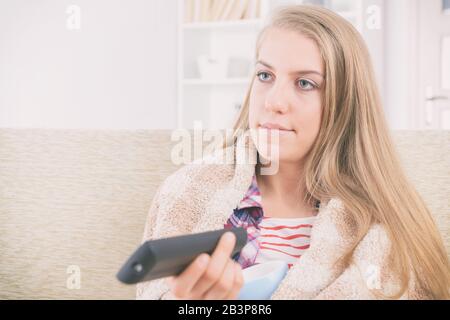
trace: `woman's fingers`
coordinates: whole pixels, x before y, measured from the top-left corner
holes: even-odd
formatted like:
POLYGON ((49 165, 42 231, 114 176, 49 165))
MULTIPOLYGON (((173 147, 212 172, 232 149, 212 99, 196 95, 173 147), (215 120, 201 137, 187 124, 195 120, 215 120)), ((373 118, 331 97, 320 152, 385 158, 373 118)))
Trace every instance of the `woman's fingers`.
POLYGON ((236 299, 243 282, 242 275, 242 271, 239 265, 233 261, 230 257, 236 242, 236 238, 234 234, 230 232, 226 232, 221 238, 212 255, 202 254, 196 259, 179 275, 175 277, 169 277, 167 281, 174 296, 183 299, 236 299))
POLYGON ((213 300, 224 299, 229 293, 233 287, 236 268, 235 270, 235 262, 229 258, 228 261, 220 279, 205 293, 203 298, 207 300, 213 300))
POLYGON ((224 299, 229 300, 235 300, 238 298, 240 290, 244 284, 244 280, 243 276, 242 269, 239 263, 234 262, 234 267, 235 271, 234 276, 234 280, 233 285, 231 290, 228 294, 224 299))
POLYGON ((173 294, 179 298, 183 298, 189 296, 192 289, 202 276, 204 273, 209 263, 210 259, 209 254, 201 254, 179 275, 171 280, 169 280, 169 285, 171 282, 171 289, 173 294))
POLYGON ((230 232, 226 232, 221 238, 217 246, 210 259, 208 266, 203 275, 199 280, 192 290, 195 296, 203 296, 208 290, 212 288, 217 281, 221 278, 235 245, 236 239, 235 235, 230 232))

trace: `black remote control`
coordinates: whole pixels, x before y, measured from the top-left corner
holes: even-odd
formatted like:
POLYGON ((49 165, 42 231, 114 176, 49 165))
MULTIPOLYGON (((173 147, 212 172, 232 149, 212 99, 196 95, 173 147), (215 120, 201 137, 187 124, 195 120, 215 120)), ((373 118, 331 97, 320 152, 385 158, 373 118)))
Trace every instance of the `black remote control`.
POLYGON ((122 283, 131 284, 176 275, 182 272, 196 257, 202 253, 212 254, 222 235, 226 232, 231 232, 235 234, 236 238, 236 243, 231 255, 232 257, 242 249, 247 242, 247 231, 243 228, 231 228, 194 234, 166 238, 146 241, 134 252, 118 272, 117 277, 122 283))

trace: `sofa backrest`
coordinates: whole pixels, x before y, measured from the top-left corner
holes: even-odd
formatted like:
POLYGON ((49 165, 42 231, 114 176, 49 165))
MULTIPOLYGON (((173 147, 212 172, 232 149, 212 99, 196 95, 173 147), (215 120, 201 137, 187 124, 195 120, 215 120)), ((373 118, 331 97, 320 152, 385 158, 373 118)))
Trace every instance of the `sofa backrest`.
MULTIPOLYGON (((173 143, 170 131, 141 130, 135 131, 56 130, 45 129, 0 129, 0 299, 53 299, 135 299, 135 286, 122 285, 115 278, 116 273, 129 254, 140 244, 147 213, 155 191, 165 177, 178 168, 170 159, 173 143)), ((426 132, 396 131, 393 135, 405 168, 411 180, 430 208, 437 222, 450 253, 450 132, 426 132)))

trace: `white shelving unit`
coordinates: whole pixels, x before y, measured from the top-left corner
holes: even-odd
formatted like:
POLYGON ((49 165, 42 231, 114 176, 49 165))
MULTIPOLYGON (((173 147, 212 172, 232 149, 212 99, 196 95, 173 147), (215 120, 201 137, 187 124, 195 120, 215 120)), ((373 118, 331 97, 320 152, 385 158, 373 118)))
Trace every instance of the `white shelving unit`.
POLYGON ((231 128, 234 119, 243 101, 250 82, 253 71, 255 47, 257 36, 271 10, 280 5, 308 3, 321 4, 337 12, 352 23, 361 33, 363 29, 363 6, 362 1, 346 0, 303 0, 260 0, 260 14, 258 18, 231 21, 185 22, 185 0, 178 0, 178 35, 177 128, 192 129, 195 121, 201 121, 203 129, 218 129, 231 128), (217 56, 224 56, 229 58, 229 68, 227 73, 220 76, 209 78, 201 78, 197 61, 200 55, 217 56), (235 68, 232 67, 234 59, 242 59, 241 65, 235 68))
POLYGON ((269 0, 260 0, 260 17, 250 19, 229 21, 185 22, 185 0, 179 0, 179 6, 178 18, 179 24, 178 49, 178 101, 177 106, 178 114, 177 124, 178 128, 192 129, 195 121, 201 121, 203 129, 223 129, 231 126, 244 98, 246 90, 250 82, 255 45, 258 32, 263 25, 262 17, 267 15, 269 0), (213 57, 224 56, 228 59, 228 68, 226 73, 215 77, 201 77, 197 61, 199 55, 205 55, 213 57))

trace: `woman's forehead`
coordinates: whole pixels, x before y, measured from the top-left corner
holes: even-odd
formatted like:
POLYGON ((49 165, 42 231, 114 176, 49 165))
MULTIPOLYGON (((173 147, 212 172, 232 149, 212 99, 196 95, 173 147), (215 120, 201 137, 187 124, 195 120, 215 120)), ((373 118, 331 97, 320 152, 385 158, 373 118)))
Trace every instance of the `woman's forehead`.
POLYGON ((258 56, 258 61, 263 61, 274 69, 279 70, 281 72, 293 73, 304 70, 315 70, 323 75, 323 63, 321 53, 315 41, 297 31, 286 30, 286 29, 273 28, 268 31, 261 44, 258 56))

